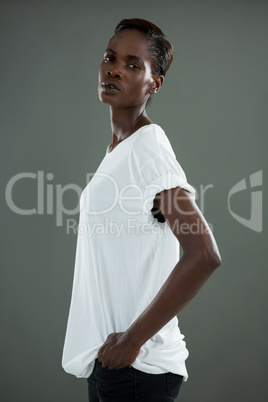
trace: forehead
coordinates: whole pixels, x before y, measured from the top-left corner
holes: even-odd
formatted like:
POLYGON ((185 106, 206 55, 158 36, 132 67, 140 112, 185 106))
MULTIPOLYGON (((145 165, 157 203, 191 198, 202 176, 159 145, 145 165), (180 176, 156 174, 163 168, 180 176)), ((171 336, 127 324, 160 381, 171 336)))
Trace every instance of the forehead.
POLYGON ((135 29, 131 30, 127 29, 122 31, 115 34, 113 38, 109 42, 107 47, 111 49, 122 55, 126 54, 130 54, 139 57, 145 61, 151 62, 149 50, 149 42, 145 35, 141 32, 135 29))

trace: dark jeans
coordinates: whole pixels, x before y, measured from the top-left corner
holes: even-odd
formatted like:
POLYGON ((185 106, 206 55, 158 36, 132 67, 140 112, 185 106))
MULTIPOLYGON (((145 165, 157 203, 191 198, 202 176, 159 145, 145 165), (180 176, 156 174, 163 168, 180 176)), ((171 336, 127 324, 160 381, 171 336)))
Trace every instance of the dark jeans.
POLYGON ((87 378, 89 402, 174 402, 179 393, 183 378, 182 376, 170 372, 162 374, 149 374, 136 369, 132 367, 128 367, 117 369, 113 369, 103 368, 96 358, 94 368, 92 374, 87 378))

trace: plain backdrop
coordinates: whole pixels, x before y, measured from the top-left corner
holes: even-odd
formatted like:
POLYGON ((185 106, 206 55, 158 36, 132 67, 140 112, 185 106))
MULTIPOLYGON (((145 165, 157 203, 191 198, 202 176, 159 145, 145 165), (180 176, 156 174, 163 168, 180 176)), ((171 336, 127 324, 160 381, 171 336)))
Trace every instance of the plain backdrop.
MULTIPOLYGON (((137 17, 151 20, 162 29, 175 48, 175 58, 161 90, 155 97, 148 113, 152 120, 163 127, 186 174, 189 182, 195 187, 199 196, 197 203, 211 225, 222 256, 222 266, 215 272, 196 297, 179 316, 180 327, 190 352, 187 364, 189 379, 183 386, 178 400, 185 402, 265 402, 267 395, 267 238, 264 209, 266 205, 263 193, 263 208, 254 199, 262 195, 267 169, 267 138, 268 2, 259 0, 141 1, 100 0, 96 2, 83 0, 1 1, 1 90, 1 248, 1 402, 87 402, 87 381, 65 373, 61 366, 62 351, 70 302, 76 243, 76 230, 68 230, 68 219, 78 222, 78 212, 58 214, 60 189, 71 184, 83 189, 88 182, 87 175, 96 171, 112 138, 108 107, 99 101, 97 92, 98 70, 106 46, 115 26, 121 19, 137 17), (5 194, 9 182, 18 174, 11 200, 21 209, 36 209, 36 213, 25 215, 13 211, 5 194), (256 231, 235 218, 234 214, 248 221, 254 216, 264 224, 256 231), (232 197, 228 208, 228 197, 232 188, 242 181, 243 186, 232 197), (258 172, 258 187, 251 188, 250 176, 258 172), (53 210, 47 210, 47 197, 53 201, 53 210)), ((65 210, 76 210, 78 196, 75 191, 65 190, 63 202, 65 210)))

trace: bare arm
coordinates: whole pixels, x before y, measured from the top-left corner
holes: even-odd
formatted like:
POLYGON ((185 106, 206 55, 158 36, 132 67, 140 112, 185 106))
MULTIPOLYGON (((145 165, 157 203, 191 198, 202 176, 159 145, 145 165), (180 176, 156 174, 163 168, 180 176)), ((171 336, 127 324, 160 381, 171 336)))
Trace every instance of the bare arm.
POLYGON ((187 191, 178 187, 169 190, 165 190, 157 195, 156 201, 170 228, 182 246, 183 255, 151 303, 130 327, 123 333, 115 333, 110 335, 99 351, 99 359, 104 367, 113 368, 124 367, 132 363, 138 355, 141 346, 182 310, 194 297, 221 262, 219 251, 212 233, 205 219, 187 191))

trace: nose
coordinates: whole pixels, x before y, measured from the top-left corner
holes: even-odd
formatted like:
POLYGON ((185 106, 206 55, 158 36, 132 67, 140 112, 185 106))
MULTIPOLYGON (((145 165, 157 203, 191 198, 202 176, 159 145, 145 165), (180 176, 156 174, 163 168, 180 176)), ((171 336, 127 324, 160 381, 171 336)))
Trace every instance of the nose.
POLYGON ((121 79, 122 78, 122 74, 120 70, 116 68, 109 68, 106 72, 106 74, 107 76, 121 79))

